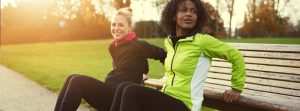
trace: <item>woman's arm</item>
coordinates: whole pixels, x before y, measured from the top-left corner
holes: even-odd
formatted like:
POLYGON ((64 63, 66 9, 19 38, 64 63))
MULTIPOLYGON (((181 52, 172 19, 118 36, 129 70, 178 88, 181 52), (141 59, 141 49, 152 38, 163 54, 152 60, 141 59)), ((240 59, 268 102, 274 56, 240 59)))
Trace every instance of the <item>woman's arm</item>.
POLYGON ((147 58, 155 59, 156 60, 160 60, 161 64, 162 62, 163 64, 166 57, 166 55, 167 55, 165 50, 164 49, 157 46, 151 44, 145 41, 140 41, 140 45, 141 55, 147 58))
POLYGON ((226 90, 223 94, 224 100, 227 102, 231 102, 236 101, 240 98, 240 94, 242 91, 244 87, 244 84, 246 76, 246 72, 244 60, 243 55, 236 49, 229 45, 210 36, 206 36, 208 37, 204 37, 205 43, 206 44, 202 47, 205 47, 203 51, 204 51, 205 55, 206 55, 212 58, 215 57, 227 60, 228 61, 232 64, 232 70, 231 85, 232 89, 230 90, 226 90))
POLYGON ((243 88, 244 88, 244 84, 246 76, 246 72, 244 60, 243 55, 236 49, 229 45, 210 36, 206 35, 203 38, 204 41, 203 48, 204 46, 203 50, 205 55, 210 57, 212 58, 216 57, 217 58, 225 59, 226 60, 232 64, 232 68, 231 87, 235 90, 242 92, 243 88))

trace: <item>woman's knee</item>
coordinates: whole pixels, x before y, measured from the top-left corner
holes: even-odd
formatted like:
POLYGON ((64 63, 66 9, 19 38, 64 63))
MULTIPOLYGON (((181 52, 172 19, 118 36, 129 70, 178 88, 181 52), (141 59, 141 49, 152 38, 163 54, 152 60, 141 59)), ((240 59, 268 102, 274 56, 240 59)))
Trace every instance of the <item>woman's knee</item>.
POLYGON ((73 78, 77 76, 81 76, 78 74, 73 74, 69 75, 66 79, 64 84, 65 86, 70 84, 70 83, 72 79, 73 78))
POLYGON ((67 80, 69 80, 73 78, 73 77, 80 76, 80 74, 72 74, 68 76, 67 80))
POLYGON ((77 74, 73 74, 69 76, 70 78, 70 84, 78 84, 82 82, 84 77, 85 76, 77 74))
POLYGON ((72 77, 70 81, 70 84, 73 84, 78 86, 79 87, 88 87, 93 86, 97 85, 95 86, 103 85, 104 83, 92 77, 91 77, 84 75, 77 75, 73 77, 72 77))
POLYGON ((143 90, 144 87, 136 84, 132 84, 128 85, 125 87, 123 93, 124 91, 124 95, 133 96, 138 96, 142 94, 143 90))
POLYGON ((123 82, 119 84, 117 88, 118 89, 123 89, 127 86, 135 83, 129 82, 123 82))

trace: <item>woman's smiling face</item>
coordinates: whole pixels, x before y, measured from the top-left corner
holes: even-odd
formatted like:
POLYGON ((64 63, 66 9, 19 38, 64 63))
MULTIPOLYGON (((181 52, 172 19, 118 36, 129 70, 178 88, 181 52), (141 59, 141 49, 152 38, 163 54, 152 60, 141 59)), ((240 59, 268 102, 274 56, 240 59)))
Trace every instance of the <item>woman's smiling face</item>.
POLYGON ((121 15, 115 15, 112 20, 111 23, 111 33, 114 39, 123 39, 127 35, 132 32, 132 29, 130 25, 125 16, 121 15))

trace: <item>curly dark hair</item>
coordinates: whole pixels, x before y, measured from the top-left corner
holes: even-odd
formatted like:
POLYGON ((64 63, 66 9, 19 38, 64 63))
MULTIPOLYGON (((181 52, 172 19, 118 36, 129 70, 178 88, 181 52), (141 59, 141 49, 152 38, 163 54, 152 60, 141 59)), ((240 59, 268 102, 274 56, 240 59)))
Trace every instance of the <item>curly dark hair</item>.
MULTIPOLYGON (((176 34, 176 22, 172 20, 176 15, 179 4, 187 0, 170 0, 167 4, 162 12, 162 14, 161 18, 160 23, 163 29, 166 33, 170 35, 175 34, 176 34)), ((208 15, 203 5, 202 0, 191 0, 195 5, 196 6, 197 14, 197 18, 196 25, 190 30, 193 32, 199 32, 199 34, 202 30, 202 29, 206 23, 207 19, 208 19, 208 15)))

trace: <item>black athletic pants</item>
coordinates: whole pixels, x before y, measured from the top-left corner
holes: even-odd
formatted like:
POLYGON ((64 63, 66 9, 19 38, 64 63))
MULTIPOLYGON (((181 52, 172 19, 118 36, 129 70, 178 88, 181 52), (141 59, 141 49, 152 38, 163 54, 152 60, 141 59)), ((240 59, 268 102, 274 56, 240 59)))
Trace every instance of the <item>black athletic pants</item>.
POLYGON ((58 97, 58 99, 55 107, 55 111, 76 111, 80 104, 82 99, 83 99, 96 109, 103 111, 109 111, 114 97, 115 91, 116 90, 106 85, 102 82, 96 79, 87 76, 75 74, 73 74, 67 78, 61 91, 58 97))
POLYGON ((109 111, 190 111, 186 105, 181 101, 168 95, 156 90, 150 88, 144 87, 140 85, 128 83, 129 82, 124 82, 119 85, 116 92, 112 106, 111 110, 109 111))

